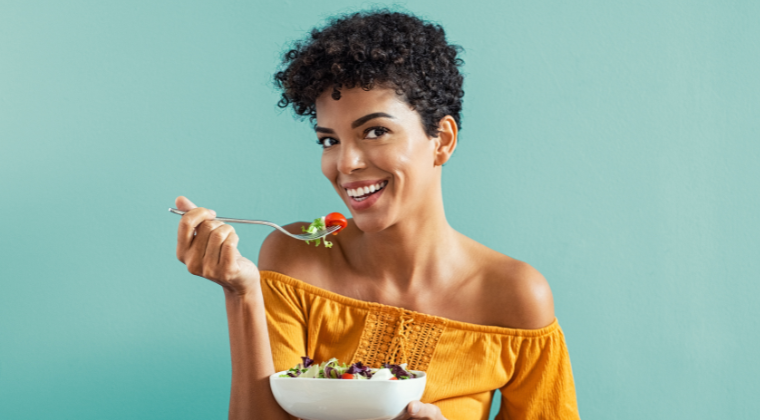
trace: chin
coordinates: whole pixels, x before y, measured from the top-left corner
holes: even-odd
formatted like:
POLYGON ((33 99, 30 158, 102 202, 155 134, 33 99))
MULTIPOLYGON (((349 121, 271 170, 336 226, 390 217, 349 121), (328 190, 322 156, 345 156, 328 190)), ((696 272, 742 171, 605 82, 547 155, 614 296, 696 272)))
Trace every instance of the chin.
POLYGON ((354 217, 353 220, 359 230, 366 233, 376 233, 381 231, 389 227, 388 223, 380 218, 376 217, 368 216, 362 216, 358 217, 354 217))

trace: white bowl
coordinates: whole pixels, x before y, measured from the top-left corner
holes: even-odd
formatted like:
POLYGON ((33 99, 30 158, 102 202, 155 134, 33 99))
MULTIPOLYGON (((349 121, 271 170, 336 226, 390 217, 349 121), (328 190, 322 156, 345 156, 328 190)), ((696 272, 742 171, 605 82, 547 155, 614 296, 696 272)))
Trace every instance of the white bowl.
POLYGON ((344 380, 334 379, 278 377, 288 371, 283 371, 270 376, 270 385, 275 398, 282 408, 291 415, 306 420, 389 420, 399 415, 411 401, 419 400, 423 394, 426 382, 426 374, 420 371, 410 371, 416 374, 417 378, 402 380, 344 380))

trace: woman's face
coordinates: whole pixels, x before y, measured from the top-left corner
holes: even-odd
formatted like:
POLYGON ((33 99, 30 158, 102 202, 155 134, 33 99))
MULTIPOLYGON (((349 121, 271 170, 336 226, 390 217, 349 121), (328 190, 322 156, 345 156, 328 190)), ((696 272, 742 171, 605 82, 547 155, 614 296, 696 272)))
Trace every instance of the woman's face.
POLYGON ((424 217, 426 205, 436 205, 435 197, 440 189, 440 173, 435 164, 436 139, 427 137, 422 125, 419 114, 413 110, 390 89, 377 88, 367 91, 360 88, 342 90, 340 100, 332 99, 330 90, 324 93, 316 100, 317 122, 316 133, 324 149, 321 164, 323 174, 329 179, 350 210, 358 227, 364 232, 377 232, 395 224, 402 218, 424 217))

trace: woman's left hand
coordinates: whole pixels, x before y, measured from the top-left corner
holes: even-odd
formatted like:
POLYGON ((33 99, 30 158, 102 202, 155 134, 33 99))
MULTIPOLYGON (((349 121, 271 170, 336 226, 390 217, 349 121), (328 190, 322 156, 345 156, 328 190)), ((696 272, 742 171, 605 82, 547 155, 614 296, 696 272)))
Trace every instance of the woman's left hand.
POLYGON ((413 401, 407 406, 406 411, 393 420, 421 419, 428 420, 446 420, 437 406, 432 404, 425 404, 418 401, 413 401))

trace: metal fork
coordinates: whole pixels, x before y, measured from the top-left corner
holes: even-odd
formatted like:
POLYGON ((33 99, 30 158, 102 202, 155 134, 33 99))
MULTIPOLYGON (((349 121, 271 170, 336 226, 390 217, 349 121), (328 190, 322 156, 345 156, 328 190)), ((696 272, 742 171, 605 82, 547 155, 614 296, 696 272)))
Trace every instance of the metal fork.
MULTIPOLYGON (((323 237, 335 232, 340 229, 340 226, 332 226, 324 230, 313 233, 293 234, 276 224, 268 221, 260 220, 237 219, 233 218, 216 217, 214 220, 231 223, 256 224, 270 226, 295 239, 309 241, 323 237)), ((184 215, 186 212, 173 208, 169 208, 168 211, 175 214, 184 215)))

